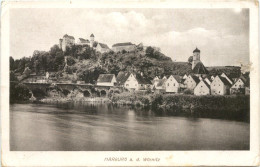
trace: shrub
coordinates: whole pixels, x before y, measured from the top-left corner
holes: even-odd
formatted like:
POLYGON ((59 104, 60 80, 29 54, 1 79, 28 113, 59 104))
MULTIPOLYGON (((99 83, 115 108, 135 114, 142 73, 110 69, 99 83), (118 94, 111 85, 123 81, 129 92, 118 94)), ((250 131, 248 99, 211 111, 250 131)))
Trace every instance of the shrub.
POLYGON ((21 84, 12 84, 14 83, 10 84, 10 102, 22 101, 26 101, 30 99, 32 95, 30 91, 26 86, 27 85, 21 84))
POLYGON ((123 49, 122 52, 123 54, 127 53, 127 51, 123 49))
POLYGON ((67 65, 70 66, 74 65, 76 62, 73 58, 69 56, 68 58, 67 56, 67 65))
POLYGON ((185 94, 190 94, 188 95, 194 94, 194 91, 190 89, 186 89, 182 92, 185 94))

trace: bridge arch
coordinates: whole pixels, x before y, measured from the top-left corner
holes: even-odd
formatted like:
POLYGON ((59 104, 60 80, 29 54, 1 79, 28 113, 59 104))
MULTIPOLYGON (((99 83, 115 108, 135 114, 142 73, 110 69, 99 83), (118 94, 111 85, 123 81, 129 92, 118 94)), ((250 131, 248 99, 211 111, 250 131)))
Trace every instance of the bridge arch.
POLYGON ((44 90, 40 88, 33 88, 31 91, 34 97, 38 98, 42 98, 46 96, 47 95, 46 90, 44 90))
POLYGON ((101 90, 100 92, 100 96, 103 97, 107 96, 107 91, 105 90, 101 90))
POLYGON ((91 95, 91 93, 87 90, 83 91, 84 98, 85 97, 90 97, 91 95))
POLYGON ((67 89, 66 89, 62 89, 62 92, 65 96, 69 96, 67 95, 71 93, 71 91, 67 89))

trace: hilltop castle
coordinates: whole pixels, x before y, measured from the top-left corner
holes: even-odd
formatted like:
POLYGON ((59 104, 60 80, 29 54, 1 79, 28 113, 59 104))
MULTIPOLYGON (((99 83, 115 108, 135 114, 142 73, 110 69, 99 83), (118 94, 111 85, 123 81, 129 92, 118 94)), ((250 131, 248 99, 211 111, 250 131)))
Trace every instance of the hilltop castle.
POLYGON ((66 50, 67 47, 71 47, 73 45, 90 45, 88 46, 93 47, 95 41, 94 37, 95 38, 94 34, 91 34, 90 36, 90 40, 82 38, 79 38, 76 44, 75 42, 75 38, 72 36, 65 34, 62 39, 59 39, 59 46, 63 51, 67 51, 66 50))

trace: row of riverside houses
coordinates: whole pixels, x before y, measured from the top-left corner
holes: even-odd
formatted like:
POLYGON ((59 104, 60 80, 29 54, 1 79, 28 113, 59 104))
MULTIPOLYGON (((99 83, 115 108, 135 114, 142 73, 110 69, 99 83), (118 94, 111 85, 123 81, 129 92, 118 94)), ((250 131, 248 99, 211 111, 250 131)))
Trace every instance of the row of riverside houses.
POLYGON ((168 77, 164 76, 163 78, 156 77, 151 81, 145 78, 142 73, 120 72, 116 78, 114 74, 101 74, 97 81, 97 85, 102 86, 115 86, 113 85, 121 86, 129 90, 146 90, 150 89, 155 92, 166 93, 182 93, 186 90, 192 90, 194 93, 194 95, 215 95, 238 94, 249 94, 250 90, 250 80, 249 75, 247 76, 242 74, 239 78, 231 78, 226 75, 228 74, 222 73, 221 75, 211 76, 208 75, 208 71, 200 60, 200 50, 196 48, 193 52, 193 57, 192 68, 193 74, 186 75, 182 76, 176 75, 171 75, 168 77))
POLYGON ((142 74, 137 74, 126 72, 120 72, 116 78, 114 74, 100 74, 96 84, 99 86, 120 86, 130 91, 135 91, 146 90, 150 89, 155 92, 160 93, 182 93, 186 90, 190 90, 194 91, 194 95, 216 95, 239 94, 249 94, 249 79, 242 75, 234 81, 228 77, 224 72, 222 75, 218 75, 209 77, 199 77, 195 75, 188 75, 183 76, 175 75, 170 75, 168 78, 164 77, 160 79, 156 77, 151 81, 143 77, 142 74))

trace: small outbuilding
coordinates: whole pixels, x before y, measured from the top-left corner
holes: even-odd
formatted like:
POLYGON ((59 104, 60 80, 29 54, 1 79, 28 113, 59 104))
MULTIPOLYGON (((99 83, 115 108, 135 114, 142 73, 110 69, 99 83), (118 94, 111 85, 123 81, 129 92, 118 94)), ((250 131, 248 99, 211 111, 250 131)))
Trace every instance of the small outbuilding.
POLYGON ((97 85, 100 86, 115 86, 116 82, 117 82, 116 79, 115 75, 113 74, 100 74, 97 81, 97 85))

